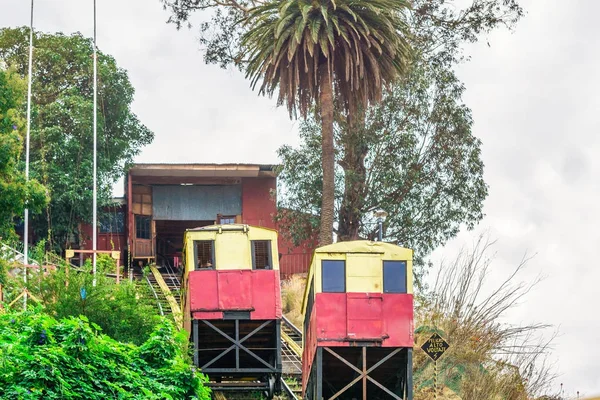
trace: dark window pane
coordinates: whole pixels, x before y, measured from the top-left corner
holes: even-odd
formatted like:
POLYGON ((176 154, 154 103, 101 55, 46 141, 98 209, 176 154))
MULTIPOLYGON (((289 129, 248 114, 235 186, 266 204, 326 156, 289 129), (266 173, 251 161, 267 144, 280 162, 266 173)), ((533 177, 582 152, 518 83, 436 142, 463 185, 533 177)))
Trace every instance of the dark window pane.
POLYGON ((196 255, 196 269, 211 269, 215 267, 214 252, 214 241, 195 241, 196 255))
POLYGON ((146 216, 136 215, 135 219, 136 229, 136 238, 141 239, 150 239, 150 232, 151 216, 146 216))
POLYGON ((235 224, 235 216, 220 216, 219 219, 219 224, 223 224, 221 225, 228 224, 235 224))
POLYGON ((345 292, 345 261, 339 260, 322 260, 322 292, 345 292))
POLYGON ((383 261, 383 283, 384 293, 407 293, 407 265, 405 261, 383 261))
POLYGON ((304 334, 306 335, 308 331, 310 323, 310 320, 314 303, 314 281, 312 278, 309 285, 310 288, 308 296, 306 311, 304 317, 304 325, 303 323, 304 330, 304 334))
POLYGON ((253 265, 253 269, 272 269, 271 250, 270 241, 252 241, 252 251, 253 265))
POLYGON ((98 221, 100 233, 124 233, 124 219, 125 217, 124 212, 107 212, 102 214, 101 214, 98 221))

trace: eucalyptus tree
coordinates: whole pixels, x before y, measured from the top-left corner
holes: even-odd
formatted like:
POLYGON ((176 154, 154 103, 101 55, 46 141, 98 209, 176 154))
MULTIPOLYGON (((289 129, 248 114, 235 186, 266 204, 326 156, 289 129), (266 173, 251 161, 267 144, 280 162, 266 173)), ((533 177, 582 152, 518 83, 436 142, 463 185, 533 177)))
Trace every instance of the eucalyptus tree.
MULTIPOLYGON (((34 32, 34 45, 32 95, 31 148, 31 176, 45 185, 49 189, 50 200, 44 214, 33 215, 32 226, 36 236, 49 239, 48 243, 57 250, 65 245, 71 236, 77 237, 79 221, 91 221, 93 153, 92 121, 93 109, 92 39, 78 33, 70 35, 34 32)), ((111 187, 124 173, 124 169, 144 147, 153 140, 154 135, 138 118, 131 108, 134 96, 134 91, 126 71, 109 55, 99 51, 98 58, 98 178, 100 203, 110 200, 111 187)), ((0 60, 24 77, 27 73, 29 28, 0 28, 0 60)))
POLYGON ((299 112, 304 119, 316 104, 321 124, 321 152, 322 180, 320 228, 319 243, 324 245, 332 242, 334 211, 334 188, 335 154, 333 129, 334 121, 334 100, 351 116, 370 103, 380 101, 384 87, 407 71, 411 55, 406 14, 410 7, 406 0, 285 0, 271 2, 258 6, 251 10, 244 22, 251 27, 243 36, 241 41, 247 63, 245 69, 253 88, 260 84, 259 93, 271 96, 278 90, 278 105, 286 104, 291 116, 299 112))

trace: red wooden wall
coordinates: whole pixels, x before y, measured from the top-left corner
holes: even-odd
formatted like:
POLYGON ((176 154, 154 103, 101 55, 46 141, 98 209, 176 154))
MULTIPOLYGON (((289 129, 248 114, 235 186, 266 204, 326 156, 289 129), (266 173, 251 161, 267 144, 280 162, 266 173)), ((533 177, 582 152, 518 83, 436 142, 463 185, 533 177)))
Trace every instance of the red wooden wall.
MULTIPOLYGON (((266 227, 274 229, 278 228, 274 221, 274 217, 277 211, 276 205, 276 201, 273 195, 276 189, 276 178, 247 178, 242 180, 242 218, 244 224, 266 227)), ((280 261, 280 272, 283 279, 287 278, 293 274, 306 273, 309 267, 313 251, 316 245, 308 242, 297 246, 285 239, 283 234, 279 231, 278 245, 281 256, 280 261)))

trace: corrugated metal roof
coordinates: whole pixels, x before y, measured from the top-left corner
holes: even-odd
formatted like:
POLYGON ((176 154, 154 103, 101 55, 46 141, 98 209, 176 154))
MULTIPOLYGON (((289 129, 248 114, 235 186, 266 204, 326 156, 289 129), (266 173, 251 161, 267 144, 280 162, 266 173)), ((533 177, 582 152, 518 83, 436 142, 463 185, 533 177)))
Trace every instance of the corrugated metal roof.
POLYGON ((205 164, 201 163, 138 163, 131 166, 128 172, 133 176, 167 176, 190 177, 276 177, 276 172, 275 170, 278 165, 270 164, 253 164, 231 163, 221 163, 223 164, 209 163, 205 164))

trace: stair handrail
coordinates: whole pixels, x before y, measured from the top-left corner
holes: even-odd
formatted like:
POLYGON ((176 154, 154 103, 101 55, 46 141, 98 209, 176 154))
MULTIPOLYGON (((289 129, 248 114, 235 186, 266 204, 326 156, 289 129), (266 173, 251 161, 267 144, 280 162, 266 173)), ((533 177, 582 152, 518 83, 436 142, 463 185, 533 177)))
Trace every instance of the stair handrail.
POLYGON ((164 312, 163 311, 162 306, 158 298, 156 291, 155 291, 153 286, 147 276, 144 276, 157 302, 161 316, 164 316, 164 312))
POLYGON ((282 388, 287 394, 290 398, 300 400, 302 399, 296 395, 293 390, 289 387, 283 378, 281 378, 281 384, 282 388))
MULTIPOLYGON (((8 261, 16 261, 19 256, 24 262, 25 254, 16 249, 4 243, 0 243, 1 248, 3 251, 7 251, 11 253, 14 259, 8 261)), ((29 265, 34 265, 39 266, 40 264, 39 262, 35 260, 30 257, 27 258, 29 258, 28 263, 29 261, 29 265)))
POLYGON ((282 315, 282 319, 285 325, 289 327, 291 329, 302 338, 303 334, 301 330, 294 325, 285 315, 282 315))
POLYGON ((302 357, 303 350, 301 346, 289 336, 286 332, 282 331, 281 332, 281 338, 290 349, 291 350, 300 358, 302 357))
POLYGON ((174 270, 171 266, 169 259, 163 255, 163 258, 166 262, 166 266, 165 266, 170 276, 171 282, 174 279, 180 289, 181 287, 181 283, 179 280, 177 275, 174 270))
POLYGON ((158 270, 155 265, 150 265, 149 267, 154 277, 170 305, 172 311, 173 317, 177 325, 180 330, 183 326, 183 315, 180 307, 163 278, 161 274, 158 270))

